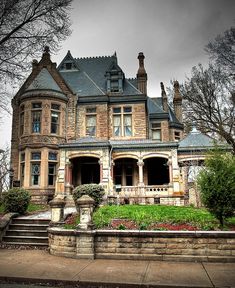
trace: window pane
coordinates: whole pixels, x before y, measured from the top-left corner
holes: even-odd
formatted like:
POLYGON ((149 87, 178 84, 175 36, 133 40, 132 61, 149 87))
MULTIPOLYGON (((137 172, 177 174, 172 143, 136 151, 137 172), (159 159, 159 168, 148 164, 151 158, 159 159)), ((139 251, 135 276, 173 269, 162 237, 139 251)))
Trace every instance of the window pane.
POLYGON ((60 110, 60 105, 58 104, 52 103, 51 105, 51 109, 56 110, 60 110))
POLYGON ((34 160, 40 160, 41 158, 41 152, 33 152, 31 155, 31 159, 34 160))
POLYGON ((86 108, 86 113, 96 113, 96 108, 95 107, 93 108, 86 108))
POLYGON ((21 161, 25 161, 25 153, 21 153, 21 161))
POLYGON ((118 80, 111 80, 110 85, 112 93, 113 92, 118 92, 119 90, 119 85, 118 80))
POLYGON ((57 158, 57 153, 49 152, 49 156, 48 159, 51 160, 55 160, 56 162, 57 158))
POLYGON ((20 117, 20 134, 21 136, 24 132, 24 114, 25 113, 21 112, 20 117))
POLYGON ((39 163, 35 163, 31 165, 31 184, 34 185, 39 185, 40 177, 40 165, 39 163))
POLYGON ((116 136, 120 136, 121 134, 121 116, 114 116, 113 118, 114 126, 113 124, 114 134, 116 136))
POLYGON ((32 107, 33 109, 37 109, 42 107, 42 103, 32 103, 32 107))
POLYGON ((40 133, 41 119, 41 111, 35 111, 33 112, 32 113, 32 132, 35 133, 40 133))
POLYGON ((113 109, 113 113, 121 113, 121 108, 119 107, 114 107, 113 109))
POLYGON ((132 107, 124 107, 124 111, 125 113, 129 113, 132 112, 132 107))
POLYGON ((58 133, 59 123, 59 113, 57 112, 51 112, 51 133, 55 134, 58 133))
POLYGON ((56 163, 49 163, 48 166, 48 185, 53 185, 55 184, 56 168, 56 163))
POLYGON ((127 115, 129 116, 125 115, 124 118, 124 126, 131 126, 131 116, 127 115))
POLYGON ((90 115, 86 116, 86 135, 89 136, 95 136, 96 132, 96 116, 94 115, 90 115))
POLYGON ((87 126, 91 126, 89 127, 94 126, 96 125, 96 116, 87 116, 86 120, 87 118, 87 126))
POLYGON ((156 140, 161 141, 161 130, 152 130, 152 139, 156 140))
POLYGON ((131 115, 124 115, 124 136, 131 136, 132 134, 131 119, 131 115))
POLYGON ((161 128, 161 123, 152 123, 152 128, 161 128))
POLYGON ((24 174, 25 170, 25 165, 26 164, 22 163, 21 164, 20 179, 22 187, 24 184, 24 176, 25 172, 24 174))

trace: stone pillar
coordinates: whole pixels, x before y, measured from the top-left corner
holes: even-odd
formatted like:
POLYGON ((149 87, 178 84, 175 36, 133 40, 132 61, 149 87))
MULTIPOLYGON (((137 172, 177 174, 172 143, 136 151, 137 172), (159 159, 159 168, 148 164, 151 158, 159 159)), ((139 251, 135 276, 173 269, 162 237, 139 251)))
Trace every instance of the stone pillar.
POLYGON ((98 162, 100 166, 100 183, 104 182, 103 181, 103 164, 101 160, 98 161, 98 162))
POLYGON ((76 204, 77 204, 80 216, 80 222, 77 227, 79 229, 84 230, 88 230, 93 228, 92 217, 94 205, 95 201, 89 196, 87 195, 83 195, 83 196, 78 199, 77 198, 76 204))
POLYGON ((80 219, 80 223, 78 224, 76 233, 78 237, 77 236, 76 245, 76 254, 77 258, 86 259, 94 259, 94 233, 92 230, 93 226, 92 219, 93 209, 95 201, 90 197, 88 195, 84 195, 78 199, 77 202, 77 206, 79 207, 80 219))
POLYGON ((143 175, 143 170, 144 162, 143 160, 139 160, 137 163, 137 164, 139 168, 139 181, 138 186, 144 186, 143 175))
POLYGON ((63 223, 64 215, 64 211, 65 201, 62 199, 58 197, 57 197, 50 201, 49 204, 51 208, 51 220, 50 225, 53 226, 59 225, 63 223))
POLYGON ((145 202, 145 190, 143 178, 143 170, 144 162, 143 160, 139 160, 137 163, 137 164, 139 168, 139 180, 138 187, 139 185, 138 190, 138 202, 142 204, 145 204, 146 200, 145 202))
POLYGON ((175 149, 171 151, 172 161, 172 174, 173 180, 172 178, 173 184, 173 192, 175 193, 179 193, 180 191, 180 172, 178 163, 178 159, 177 150, 175 149))
POLYGON ((72 165, 69 160, 65 165, 65 191, 67 195, 71 194, 72 188, 72 165))
POLYGON ((170 183, 168 184, 172 185, 173 181, 172 165, 172 161, 169 159, 167 163, 167 164, 169 168, 169 177, 170 183))

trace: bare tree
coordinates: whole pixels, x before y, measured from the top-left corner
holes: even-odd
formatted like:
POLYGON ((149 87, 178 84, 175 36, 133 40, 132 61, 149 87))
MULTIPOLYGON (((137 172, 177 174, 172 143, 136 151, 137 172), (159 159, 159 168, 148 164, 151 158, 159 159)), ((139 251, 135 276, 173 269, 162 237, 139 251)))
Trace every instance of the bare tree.
POLYGON ((233 94, 231 90, 231 80, 220 70, 211 65, 209 65, 208 69, 204 69, 200 63, 197 67, 193 67, 191 78, 187 78, 185 82, 181 87, 181 91, 184 101, 186 117, 193 123, 197 124, 201 130, 206 133, 213 133, 218 136, 232 146, 234 155, 235 153, 235 141, 234 137, 235 133, 235 104, 233 100, 233 94))
MULTIPOLYGON (((22 80, 25 75, 24 73, 29 69, 29 65, 33 58, 39 56, 45 45, 49 45, 52 52, 56 52, 59 48, 59 44, 71 34, 70 27, 70 19, 68 14, 72 0, 0 0, 0 83, 1 87, 8 85, 14 80, 14 84, 18 80, 22 80)), ((7 109, 7 104, 8 95, 2 93, 0 99, 0 109, 7 109)))
POLYGON ((2 192, 7 191, 9 188, 9 180, 10 162, 10 150, 8 147, 4 150, 0 150, 0 200, 2 196, 2 192))
POLYGON ((207 45, 205 49, 208 53, 210 57, 218 66, 222 67, 224 71, 228 72, 231 75, 235 76, 235 27, 231 27, 230 29, 225 31, 223 35, 218 35, 215 39, 215 40, 211 42, 207 45))

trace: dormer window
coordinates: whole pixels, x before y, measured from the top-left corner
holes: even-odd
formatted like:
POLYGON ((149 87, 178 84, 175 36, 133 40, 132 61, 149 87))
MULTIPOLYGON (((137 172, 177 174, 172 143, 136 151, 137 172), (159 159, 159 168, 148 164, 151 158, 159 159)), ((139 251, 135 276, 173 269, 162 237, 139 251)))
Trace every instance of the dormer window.
POLYGON ((72 63, 65 63, 65 66, 66 70, 71 70, 72 68, 72 63))
POLYGON ((119 86, 118 79, 116 80, 111 80, 110 83, 110 91, 113 92, 119 92, 119 86))
POLYGON ((110 93, 122 93, 123 91, 123 86, 124 74, 118 65, 113 63, 109 70, 106 72, 107 86, 107 92, 110 93))

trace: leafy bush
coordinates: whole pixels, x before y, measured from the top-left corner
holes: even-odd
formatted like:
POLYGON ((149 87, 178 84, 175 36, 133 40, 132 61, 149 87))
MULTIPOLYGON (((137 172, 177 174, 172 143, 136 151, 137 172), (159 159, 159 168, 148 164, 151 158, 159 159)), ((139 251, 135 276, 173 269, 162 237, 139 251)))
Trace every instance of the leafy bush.
POLYGON ((198 182, 200 188, 202 201, 206 208, 219 220, 222 227, 225 219, 232 216, 235 210, 235 157, 228 153, 223 153, 218 150, 216 150, 206 159, 205 164, 206 169, 202 170, 199 175, 198 182))
POLYGON ((4 211, 7 212, 15 212, 21 214, 25 214, 25 213, 27 210, 30 200, 30 195, 28 191, 22 188, 11 188, 4 196, 3 204, 4 206, 4 211))
POLYGON ((97 208, 100 204, 102 202, 102 198, 104 194, 104 189, 101 185, 97 184, 84 184, 76 187, 73 191, 73 198, 76 204, 76 200, 80 198, 80 197, 84 195, 88 195, 89 196, 95 200, 95 208, 97 208))

